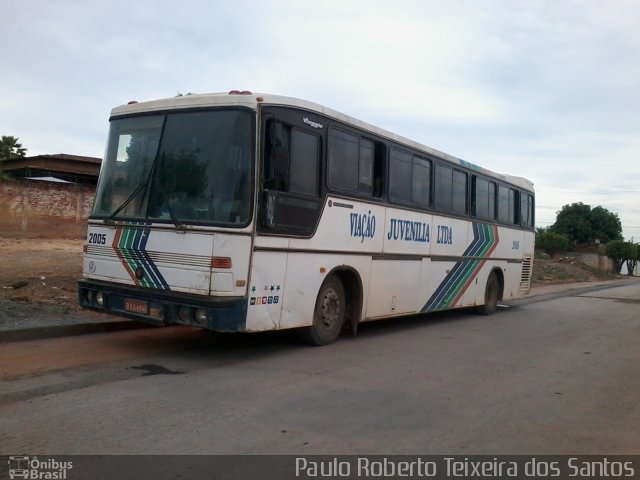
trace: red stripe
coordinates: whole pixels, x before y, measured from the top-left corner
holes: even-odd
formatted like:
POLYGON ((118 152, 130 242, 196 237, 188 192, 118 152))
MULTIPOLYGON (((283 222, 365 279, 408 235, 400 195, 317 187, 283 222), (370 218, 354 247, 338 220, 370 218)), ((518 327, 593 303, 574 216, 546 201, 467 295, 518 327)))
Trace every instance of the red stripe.
POLYGON ((485 256, 485 257, 476 268, 472 274, 469 279, 460 291, 451 304, 451 306, 456 306, 456 304, 461 298, 468 288, 471 283, 477 275, 487 261, 486 258, 491 256, 497 246, 499 242, 498 228, 494 225, 493 227, 495 240, 493 244, 490 249, 485 256))
POLYGON ((134 283, 138 286, 140 286, 140 281, 136 278, 135 273, 130 267, 123 255, 119 247, 119 242, 122 234, 123 228, 119 226, 116 230, 112 244, 112 246, 125 269, 134 283))

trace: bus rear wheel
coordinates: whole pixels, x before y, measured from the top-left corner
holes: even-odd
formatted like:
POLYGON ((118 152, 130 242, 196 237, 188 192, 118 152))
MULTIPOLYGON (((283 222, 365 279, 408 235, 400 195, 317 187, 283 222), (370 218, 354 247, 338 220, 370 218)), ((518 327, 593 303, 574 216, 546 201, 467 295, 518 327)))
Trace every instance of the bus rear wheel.
POLYGON ((500 293, 500 283, 497 275, 495 272, 491 272, 487 281, 485 292, 484 305, 477 307, 477 313, 484 315, 492 315, 497 309, 500 293))
POLYGON ((303 340, 307 343, 318 346, 326 345, 334 342, 338 337, 342 329, 345 318, 345 310, 346 304, 344 288, 340 279, 335 276, 331 276, 325 280, 320 289, 316 302, 313 319, 313 324, 301 331, 303 340))

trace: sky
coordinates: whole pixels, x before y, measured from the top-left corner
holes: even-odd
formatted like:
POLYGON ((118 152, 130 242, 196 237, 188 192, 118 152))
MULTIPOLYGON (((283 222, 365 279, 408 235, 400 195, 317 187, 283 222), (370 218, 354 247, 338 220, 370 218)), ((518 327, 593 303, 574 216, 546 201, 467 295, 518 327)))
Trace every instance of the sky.
POLYGON ((222 92, 235 89, 292 96, 315 102, 497 172, 527 177, 536 187, 536 225, 549 226, 562 206, 575 202, 602 206, 620 215, 625 239, 640 242, 640 3, 636 0, 512 0, 363 0, 253 0, 180 0, 77 1, 3 0, 0 45, 3 73, 0 77, 0 134, 18 137, 29 155, 61 153, 101 157, 104 153, 110 109, 132 100, 150 100, 188 93, 222 92))

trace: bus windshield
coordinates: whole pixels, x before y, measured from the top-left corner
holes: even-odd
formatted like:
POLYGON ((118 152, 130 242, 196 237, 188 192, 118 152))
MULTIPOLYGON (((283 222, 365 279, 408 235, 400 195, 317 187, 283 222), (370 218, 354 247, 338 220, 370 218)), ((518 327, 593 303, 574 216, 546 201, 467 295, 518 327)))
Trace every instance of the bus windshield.
POLYGON ((96 218, 173 223, 177 226, 186 223, 238 226, 248 223, 251 209, 251 179, 254 137, 253 114, 243 110, 215 110, 134 117, 112 120, 106 154, 103 163, 92 216, 96 218))

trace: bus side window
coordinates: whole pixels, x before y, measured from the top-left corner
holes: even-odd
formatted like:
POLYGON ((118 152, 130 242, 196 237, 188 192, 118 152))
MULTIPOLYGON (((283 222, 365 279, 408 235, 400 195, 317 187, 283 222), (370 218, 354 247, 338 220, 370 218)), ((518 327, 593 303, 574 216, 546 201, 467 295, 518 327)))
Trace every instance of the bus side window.
POLYGON ((364 139, 360 139, 359 163, 358 186, 358 191, 361 193, 370 195, 373 193, 374 175, 374 145, 372 141, 368 139, 364 139))
POLYGON ((434 201, 436 209, 441 212, 451 212, 453 204, 452 201, 453 175, 453 169, 438 163, 435 168, 435 190, 434 201))
POLYGON ((496 201, 497 193, 497 188, 495 182, 489 182, 489 187, 488 210, 488 219, 494 221, 496 220, 497 216, 497 199, 496 201))
POLYGON ((389 196, 392 201, 401 203, 410 204, 412 197, 412 156, 409 152, 396 148, 392 148, 390 153, 389 176, 389 196))
POLYGON ((461 215, 467 215, 467 200, 468 188, 467 183, 468 181, 466 173, 458 170, 453 170, 452 187, 452 212, 461 215))
POLYGON ((534 224, 533 213, 534 213, 533 204, 533 196, 524 192, 520 193, 521 202, 521 206, 520 210, 521 214, 521 226, 528 228, 532 228, 534 224))
POLYGON ((431 202, 431 174, 432 170, 431 161, 414 155, 413 157, 412 180, 412 202, 421 207, 429 207, 431 202))
POLYGON ((381 197, 382 192, 382 184, 384 157, 384 146, 381 142, 360 136, 359 134, 348 132, 337 127, 333 127, 329 130, 328 137, 327 162, 327 183, 330 188, 338 191, 365 196, 381 197))
POLYGON ((377 198, 381 197, 383 193, 383 180, 385 176, 386 150, 386 145, 378 141, 374 141, 374 171, 373 196, 377 198))
POLYGON ((520 221, 520 207, 519 192, 513 189, 509 189, 509 223, 513 225, 519 225, 520 221))
POLYGON ((316 135, 294 128, 290 131, 291 146, 289 160, 289 180, 288 178, 289 191, 293 193, 316 196, 318 193, 318 173, 320 149, 320 137, 316 135))
POLYGON ((265 189, 281 191, 288 191, 289 185, 289 138, 288 131, 280 122, 270 121, 267 128, 268 134, 267 157, 267 168, 265 174, 265 189))
POLYGON ((322 205, 319 195, 319 168, 321 156, 322 138, 316 132, 270 119, 265 126, 264 142, 263 193, 261 199, 261 226, 267 228, 269 232, 305 235, 312 233, 318 220, 322 205))
POLYGON ((520 207, 519 192, 511 188, 499 186, 498 191, 498 218, 499 222, 509 225, 518 225, 520 221, 520 217, 519 213, 520 207))
POLYGON ((485 220, 490 220, 492 221, 496 219, 496 203, 495 199, 496 195, 496 184, 483 178, 473 175, 472 180, 472 196, 471 200, 472 204, 472 208, 471 212, 474 217, 485 220))

